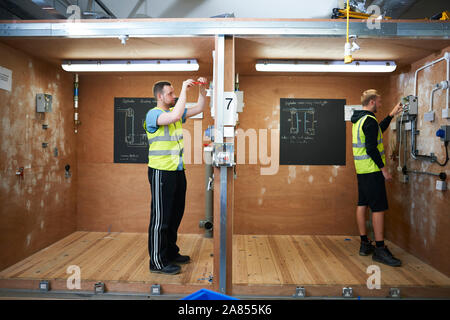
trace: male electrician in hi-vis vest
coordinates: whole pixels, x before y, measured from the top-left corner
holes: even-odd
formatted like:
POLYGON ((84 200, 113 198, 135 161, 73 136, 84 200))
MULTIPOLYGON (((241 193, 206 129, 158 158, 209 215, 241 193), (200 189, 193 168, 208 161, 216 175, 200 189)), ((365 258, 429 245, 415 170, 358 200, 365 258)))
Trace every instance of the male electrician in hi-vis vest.
POLYGON ((385 180, 391 180, 392 178, 386 167, 386 160, 383 142, 383 137, 382 133, 388 128, 393 117, 402 111, 402 104, 398 103, 391 111, 387 117, 379 123, 374 114, 382 107, 380 95, 374 89, 363 92, 361 99, 363 110, 355 110, 351 120, 353 124, 352 129, 352 141, 354 161, 357 175, 358 187, 358 203, 356 213, 358 226, 361 238, 361 244, 359 254, 363 256, 369 255, 373 253, 372 260, 392 266, 401 266, 401 261, 393 256, 384 243, 384 213, 388 208, 385 180), (370 207, 372 214, 372 221, 375 239, 375 248, 367 237, 366 226, 366 215, 367 207, 370 207))
POLYGON ((154 84, 153 93, 158 105, 147 113, 144 127, 147 134, 149 145, 148 168, 148 175, 151 191, 151 209, 148 236, 149 264, 150 272, 169 274, 178 274, 182 268, 178 264, 190 263, 190 257, 179 253, 179 248, 176 243, 178 229, 184 213, 185 206, 186 182, 184 160, 184 147, 182 125, 188 118, 202 112, 206 103, 206 89, 207 79, 200 77, 197 82, 191 79, 184 81, 177 102, 175 103, 176 96, 171 83, 163 81, 154 84), (187 91, 195 85, 199 85, 199 94, 197 103, 193 108, 185 109, 187 91))

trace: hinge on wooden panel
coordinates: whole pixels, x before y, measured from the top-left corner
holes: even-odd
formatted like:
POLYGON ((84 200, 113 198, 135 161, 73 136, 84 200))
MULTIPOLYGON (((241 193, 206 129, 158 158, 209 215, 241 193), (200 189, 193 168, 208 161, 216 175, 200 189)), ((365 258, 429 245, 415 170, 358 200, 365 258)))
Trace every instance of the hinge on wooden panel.
POLYGON ((97 282, 96 284, 95 282, 94 289, 94 293, 97 294, 103 294, 105 291, 105 284, 102 282, 97 282))
POLYGON ((151 286, 150 296, 151 295, 161 295, 161 286, 157 284, 155 284, 151 286))
POLYGON ((306 297, 306 292, 304 287, 296 287, 295 294, 292 296, 295 298, 302 298, 306 297))
POLYGON ((39 283, 39 290, 42 292, 48 292, 50 289, 50 284, 48 280, 41 280, 39 283))
POLYGON ((398 298, 402 297, 400 295, 400 289, 398 288, 390 288, 389 293, 389 297, 392 298, 398 298))
POLYGON ((344 287, 342 292, 342 296, 345 298, 353 298, 353 289, 350 287, 344 287))

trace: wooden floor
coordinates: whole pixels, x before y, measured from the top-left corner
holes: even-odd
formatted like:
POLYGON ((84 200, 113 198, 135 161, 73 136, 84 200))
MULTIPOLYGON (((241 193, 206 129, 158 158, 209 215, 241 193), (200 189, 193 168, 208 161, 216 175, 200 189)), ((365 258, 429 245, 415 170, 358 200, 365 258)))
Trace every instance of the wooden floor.
POLYGON ((343 284, 352 285, 365 284, 369 276, 366 272, 368 265, 378 265, 381 270, 381 285, 401 285, 422 286, 445 285, 450 286, 450 279, 444 275, 398 247, 387 241, 387 245, 390 251, 403 262, 403 266, 399 268, 390 267, 379 263, 373 262, 371 256, 364 257, 359 255, 359 237, 334 236, 300 236, 236 235, 234 239, 234 257, 233 282, 237 284, 291 284, 322 285, 343 284))
MULTIPOLYGON (((373 262, 371 257, 359 257, 359 237, 332 236, 248 235, 234 235, 233 240, 233 294, 250 295, 285 295, 294 290, 296 286, 304 286, 310 288, 330 288, 330 295, 334 295, 346 285, 366 290, 360 294, 367 294, 366 283, 370 275, 366 273, 368 265, 378 265, 381 270, 381 287, 386 288, 395 287, 410 288, 425 292, 431 288, 438 289, 439 296, 450 297, 450 278, 444 275, 398 247, 387 241, 387 245, 395 256, 402 260, 403 266, 399 268, 394 268, 373 262)), ((151 284, 161 284, 166 293, 180 293, 193 292, 202 287, 211 288, 213 264, 213 239, 207 239, 199 234, 180 234, 178 244, 182 253, 190 255, 193 262, 182 266, 182 273, 173 276, 150 273, 148 269, 147 234, 124 233, 76 232, 67 237, 8 268, 0 272, 0 288, 37 288, 36 284, 41 279, 52 280, 60 290, 66 290, 67 278, 73 274, 67 272, 67 268, 72 265, 80 266, 83 288, 91 290, 94 283, 102 280, 110 291, 148 291, 151 284)))
MULTIPOLYGON (((105 282, 106 287, 114 282, 133 284, 136 290, 143 289, 148 292, 151 284, 160 284, 180 286, 211 286, 211 279, 213 267, 213 240, 204 238, 200 235, 190 234, 183 234, 179 236, 178 243, 182 254, 190 255, 193 262, 182 266, 182 271, 176 275, 164 275, 149 272, 149 262, 147 244, 148 235, 144 233, 116 233, 88 232, 75 232, 67 237, 8 268, 0 272, 0 279, 10 279, 33 280, 39 279, 52 280, 65 280, 59 283, 59 289, 63 289, 68 278, 73 274, 66 271, 71 264, 80 267, 82 281, 90 291, 93 287, 92 283, 100 281, 105 282)), ((127 291, 133 290, 133 286, 127 291)))

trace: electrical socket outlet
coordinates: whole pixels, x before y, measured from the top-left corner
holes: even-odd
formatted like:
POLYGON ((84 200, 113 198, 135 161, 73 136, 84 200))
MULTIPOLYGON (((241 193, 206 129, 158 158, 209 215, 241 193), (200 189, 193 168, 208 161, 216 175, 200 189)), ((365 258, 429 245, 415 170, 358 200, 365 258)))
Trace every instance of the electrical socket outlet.
POLYGON ((393 121, 395 122, 391 122, 390 127, 391 131, 395 131, 397 128, 397 122, 393 121))
POLYGON ((443 109, 442 112, 442 118, 445 119, 449 119, 450 117, 450 113, 449 111, 450 109, 443 109))
POLYGON ((447 186, 446 181, 438 180, 436 182, 436 190, 443 191, 447 190, 447 186))
POLYGON ((407 131, 411 130, 412 125, 411 122, 411 121, 407 122, 405 124, 405 130, 407 131))
POLYGON ((435 112, 433 111, 429 111, 431 112, 426 112, 424 115, 424 120, 429 122, 433 122, 435 119, 435 112))

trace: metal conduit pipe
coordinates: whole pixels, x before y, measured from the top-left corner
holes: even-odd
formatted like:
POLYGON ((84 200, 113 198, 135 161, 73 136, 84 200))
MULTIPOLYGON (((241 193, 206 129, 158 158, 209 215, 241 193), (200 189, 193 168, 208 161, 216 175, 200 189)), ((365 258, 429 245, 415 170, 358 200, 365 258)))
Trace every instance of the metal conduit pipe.
POLYGON ((205 171, 205 220, 201 220, 199 226, 205 229, 205 238, 213 238, 213 196, 214 198, 213 191, 213 178, 212 155, 212 147, 204 147, 205 171))
MULTIPOLYGON (((439 90, 447 90, 449 86, 449 82, 448 80, 444 80, 439 83, 436 84, 432 90, 430 96, 430 104, 429 111, 432 111, 433 109, 433 105, 434 93, 439 90)), ((448 94, 448 91, 447 92, 448 94)))
POLYGON ((78 101, 79 89, 78 91, 79 85, 79 78, 78 74, 75 74, 74 87, 74 132, 77 133, 78 131, 78 127, 81 123, 79 119, 78 106, 78 101))
MULTIPOLYGON (((447 76, 446 82, 450 81, 449 76, 450 78, 450 61, 449 63, 450 57, 450 53, 446 52, 443 57, 431 62, 432 63, 427 64, 416 70, 414 80, 414 96, 417 97, 417 83, 418 73, 422 70, 423 70, 441 61, 446 61, 447 63, 447 68, 446 72, 447 76)), ((446 100, 446 109, 450 108, 449 107, 449 91, 447 91, 446 100)))

